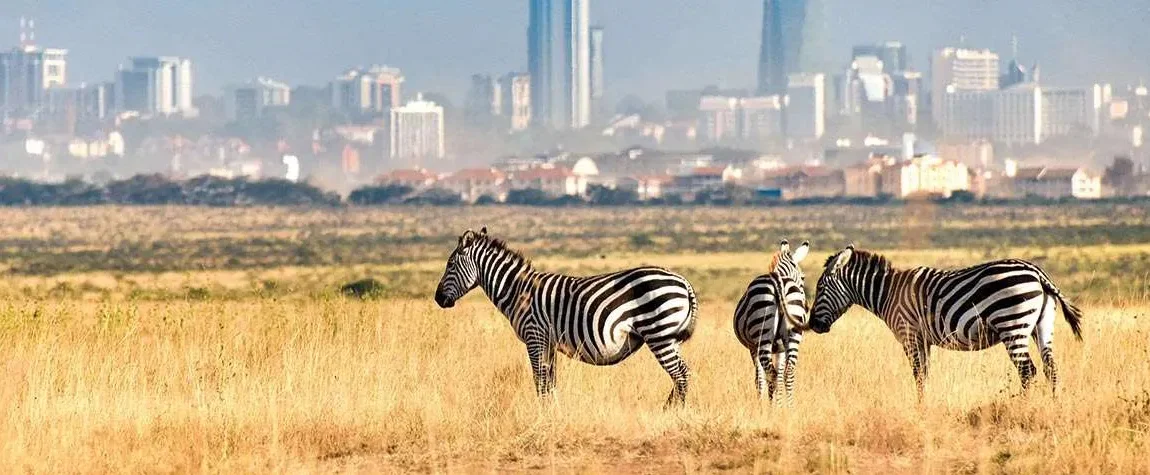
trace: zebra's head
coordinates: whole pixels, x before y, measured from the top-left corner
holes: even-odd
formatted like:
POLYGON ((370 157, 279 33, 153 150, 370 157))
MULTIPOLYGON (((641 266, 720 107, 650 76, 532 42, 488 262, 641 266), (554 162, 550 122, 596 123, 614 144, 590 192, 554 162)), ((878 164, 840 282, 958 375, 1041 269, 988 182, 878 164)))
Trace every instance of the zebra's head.
POLYGON ((469 230, 459 237, 457 246, 447 260, 446 269, 436 289, 435 298, 436 303, 442 308, 450 308, 461 298, 478 285, 478 267, 471 252, 476 242, 487 236, 487 230, 485 226, 479 233, 469 230))
POLYGON ((800 329, 807 327, 807 309, 805 289, 805 276, 799 265, 805 258, 809 251, 809 241, 805 241, 792 252, 788 241, 784 239, 780 243, 779 252, 775 254, 772 271, 778 274, 785 290, 784 294, 785 304, 782 308, 786 309, 787 319, 793 327, 800 329), (785 295, 791 295, 798 298, 786 299, 785 295))
POLYGON ((853 244, 828 259, 816 287, 816 292, 810 327, 815 333, 825 333, 829 331, 831 326, 840 318, 853 303, 850 296, 844 274, 844 270, 854 253, 853 244))

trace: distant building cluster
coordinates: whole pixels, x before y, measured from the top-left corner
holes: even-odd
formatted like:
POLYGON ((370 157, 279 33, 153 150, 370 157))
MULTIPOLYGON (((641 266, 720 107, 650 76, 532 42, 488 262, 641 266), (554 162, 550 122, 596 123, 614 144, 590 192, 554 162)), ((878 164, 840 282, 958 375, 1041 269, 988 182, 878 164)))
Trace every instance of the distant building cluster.
POLYGON ((735 152, 695 153, 672 153, 636 148, 619 153, 594 156, 567 154, 548 156, 502 158, 489 167, 464 169, 440 174, 422 168, 396 170, 377 177, 377 184, 408 186, 413 196, 434 189, 445 190, 472 204, 485 198, 499 203, 517 190, 535 190, 551 198, 572 197, 586 198, 593 186, 632 191, 637 200, 697 200, 701 196, 719 196, 740 191, 760 200, 879 199, 903 200, 952 198, 961 192, 972 199, 983 198, 1016 199, 1030 197, 1053 199, 1094 199, 1150 192, 1150 174, 1133 172, 1121 179, 1111 168, 1109 182, 1100 172, 1087 167, 1033 166, 1021 167, 1011 159, 1003 169, 969 166, 962 161, 931 154, 900 156, 873 154, 861 162, 841 168, 814 165, 788 166, 778 157, 735 152), (1136 191, 1115 185, 1119 182, 1140 183, 1136 191))
MULTIPOLYGON (((527 0, 525 62, 511 71, 482 72, 457 79, 465 95, 459 101, 411 86, 400 66, 363 64, 332 72, 325 84, 307 87, 264 75, 229 83, 219 95, 196 93, 192 59, 179 56, 133 56, 108 81, 79 82, 68 76, 68 50, 38 46, 32 22, 22 20, 20 43, 0 52, 0 172, 14 175, 9 157, 24 159, 23 173, 59 180, 71 172, 60 158, 69 158, 90 176, 106 156, 126 157, 175 175, 206 173, 231 176, 309 177, 325 169, 345 189, 382 175, 421 188, 447 188, 469 201, 489 195, 498 200, 517 189, 537 189, 556 195, 586 195, 589 185, 631 190, 644 198, 705 192, 730 184, 782 199, 843 196, 908 198, 919 195, 1048 196, 1100 197, 1109 193, 1099 165, 1117 156, 1130 157, 1137 174, 1150 166, 1144 134, 1150 123, 1150 94, 1143 84, 1121 87, 1105 83, 1059 88, 1044 82, 1037 63, 1022 64, 1015 48, 1008 61, 989 49, 968 47, 964 40, 937 48, 916 63, 899 40, 855 45, 836 59, 820 46, 821 0, 762 0, 762 22, 745 36, 759 44, 756 76, 733 86, 708 86, 702 70, 698 84, 664 92, 661 104, 621 95, 609 85, 613 34, 591 23, 592 0, 527 0), (139 134, 124 133, 127 124, 144 124, 139 134)), ((1132 188, 1112 187, 1114 194, 1129 193, 1132 188)))
POLYGON ((18 119, 23 119, 23 126, 30 129, 32 120, 61 117, 73 122, 80 120, 100 121, 118 114, 129 114, 139 116, 196 116, 196 110, 193 104, 193 78, 191 61, 185 58, 171 57, 133 57, 115 73, 113 81, 72 86, 68 74, 68 50, 42 47, 35 43, 34 22, 21 18, 20 45, 0 53, 0 109, 9 128, 18 119))

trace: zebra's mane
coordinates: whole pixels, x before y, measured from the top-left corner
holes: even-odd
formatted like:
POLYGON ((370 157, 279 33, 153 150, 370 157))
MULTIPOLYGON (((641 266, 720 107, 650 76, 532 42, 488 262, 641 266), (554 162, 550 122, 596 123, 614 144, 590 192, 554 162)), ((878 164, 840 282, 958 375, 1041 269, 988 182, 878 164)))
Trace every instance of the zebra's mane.
POLYGON ((768 273, 773 273, 777 269, 779 264, 781 261, 781 251, 776 251, 772 256, 770 263, 768 267, 768 273))
MULTIPOLYGON (((854 249, 848 265, 862 265, 871 268, 876 268, 888 270, 893 268, 892 264, 886 257, 874 252, 858 249, 854 249)), ((839 253, 834 253, 829 256, 824 264, 824 270, 830 269, 839 253)))
POLYGON ((489 249, 497 251, 503 254, 512 256, 521 262, 528 266, 531 266, 531 260, 518 250, 513 249, 503 240, 486 235, 479 235, 479 239, 487 243, 489 249))

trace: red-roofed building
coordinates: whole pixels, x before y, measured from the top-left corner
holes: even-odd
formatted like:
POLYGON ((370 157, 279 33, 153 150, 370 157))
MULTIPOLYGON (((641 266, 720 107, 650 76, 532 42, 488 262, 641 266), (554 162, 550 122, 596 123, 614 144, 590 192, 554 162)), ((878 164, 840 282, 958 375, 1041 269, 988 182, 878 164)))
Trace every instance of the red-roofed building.
POLYGON ((793 199, 835 197, 844 195, 846 185, 843 171, 824 167, 795 166, 767 172, 762 185, 768 188, 776 188, 780 190, 784 199, 793 199))
POLYGON ((418 168, 414 169, 404 169, 396 170, 380 176, 376 179, 376 183, 382 185, 401 185, 410 187, 417 190, 432 186, 437 180, 437 175, 425 169, 418 168))
POLYGON ((569 195, 576 196, 582 196, 586 194, 588 184, 586 178, 576 175, 571 169, 560 166, 542 166, 514 172, 510 175, 510 189, 538 189, 553 197, 569 195))
POLYGON ((725 166, 696 166, 674 176, 669 190, 664 188, 663 192, 672 192, 684 195, 684 198, 693 199, 693 195, 701 191, 719 189, 726 183, 739 181, 742 176, 742 170, 729 165, 725 166))
POLYGON ((665 174, 663 175, 653 175, 619 178, 616 182, 617 188, 634 191, 640 200, 647 200, 662 197, 665 189, 671 186, 675 178, 670 175, 665 174))
POLYGON ((498 201, 505 201, 508 189, 508 182, 506 174, 494 168, 476 168, 459 170, 440 181, 439 185, 448 190, 458 193, 464 202, 474 202, 482 196, 490 196, 498 201))
POLYGON ((1102 197, 1102 178, 1100 174, 1083 168, 1031 167, 1017 169, 1013 174, 1015 192, 1022 196, 1032 195, 1050 198, 1074 197, 1080 199, 1096 199, 1102 197))

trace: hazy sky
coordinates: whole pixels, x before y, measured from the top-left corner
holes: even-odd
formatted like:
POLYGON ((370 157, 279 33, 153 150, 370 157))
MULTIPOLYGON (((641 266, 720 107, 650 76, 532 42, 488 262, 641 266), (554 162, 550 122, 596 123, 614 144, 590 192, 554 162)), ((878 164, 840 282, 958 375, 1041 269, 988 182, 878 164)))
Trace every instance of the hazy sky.
MULTIPOLYGON (((70 49, 70 82, 110 80, 117 65, 132 55, 181 55, 193 59, 198 93, 217 93, 223 85, 262 74, 293 83, 322 84, 350 65, 380 63, 402 67, 408 79, 406 91, 439 91, 459 101, 473 72, 499 73, 526 69, 527 0, 174 0, 0 0, 0 44, 15 44, 20 14, 36 17, 39 44, 70 49)), ((1103 78, 1123 83, 1150 76, 1150 39, 1144 34, 1150 22, 1150 0, 825 0, 827 40, 832 64, 845 66, 852 43, 897 39, 910 46, 912 66, 926 70, 929 49, 954 44, 965 34, 967 46, 989 46, 1008 59, 1012 32, 1020 37, 1020 55, 1025 62, 1040 61, 1044 83, 1080 86, 1103 78)), ((592 0, 593 21, 608 28, 605 42, 609 97, 616 99, 629 92, 657 100, 666 89, 696 87, 711 83, 727 86, 754 85, 762 0, 592 0)))

